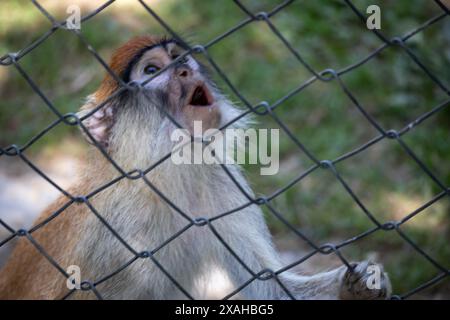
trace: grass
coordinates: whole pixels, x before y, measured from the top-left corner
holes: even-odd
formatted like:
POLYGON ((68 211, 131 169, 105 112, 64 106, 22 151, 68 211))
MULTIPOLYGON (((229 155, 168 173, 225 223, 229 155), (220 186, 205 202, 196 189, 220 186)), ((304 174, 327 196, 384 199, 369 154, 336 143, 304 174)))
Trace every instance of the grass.
MULTIPOLYGON (((296 2, 273 18, 272 22, 316 72, 329 68, 339 70, 363 58, 382 44, 341 1, 304 1, 296 2)), ((364 108, 386 129, 399 130, 419 116, 448 98, 399 47, 390 47, 366 64, 342 76, 342 80, 364 108)), ((337 164, 336 168, 365 206, 381 222, 400 219, 439 193, 440 189, 417 165, 394 140, 384 140, 375 146, 352 158, 337 164)), ((312 76, 273 34, 264 22, 260 21, 246 26, 211 48, 210 54, 248 101, 255 104, 261 101, 275 102, 312 76)), ((319 159, 333 159, 363 144, 378 134, 345 94, 335 80, 325 83, 318 81, 285 102, 274 111, 295 136, 319 159)), ((290 223, 319 243, 344 240, 375 226, 329 171, 320 169, 305 178, 274 200, 274 205, 290 223)), ((83 102, 83 98, 97 87, 104 71, 76 36, 66 31, 60 30, 19 62, 61 113, 75 112, 83 102)), ((0 67, 0 145, 24 144, 56 118, 13 67, 0 67)), ((176 30, 196 43, 206 43, 247 17, 232 2, 176 1, 155 1, 154 9, 176 30)), ((396 233, 381 231, 356 244, 346 247, 343 252, 353 260, 361 259, 371 252, 377 252, 389 271, 397 294, 405 292, 436 276, 436 269, 419 255, 396 233)), ((162 33, 161 27, 139 6, 121 7, 117 3, 83 25, 82 33, 105 60, 110 56, 113 49, 133 35, 149 32, 162 33)), ((450 181, 448 166, 450 147, 448 141, 450 112, 448 107, 405 135, 404 140, 424 163, 448 186, 450 181)), ((447 196, 405 224, 402 230, 442 264, 448 267, 450 260, 449 200, 447 196)), ((0 53, 17 51, 46 31, 51 26, 28 1, 11 1, 6 4, 7 10, 0 10, 0 53)), ((450 80, 449 18, 447 18, 408 40, 408 46, 448 88, 450 80)), ((378 4, 382 9, 382 32, 391 37, 402 35, 439 13, 437 6, 430 1, 364 1, 355 2, 362 11, 368 4, 378 4)), ((256 166, 247 166, 248 176, 258 194, 270 194, 286 184, 313 164, 295 145, 285 133, 281 132, 280 151, 280 172, 274 176, 260 176, 256 166)), ((46 144, 57 148, 63 136, 74 135, 73 130, 60 126, 46 137, 46 144)), ((278 1, 245 0, 245 4, 254 12, 269 11, 278 1)), ((276 236, 285 236, 287 229, 265 209, 271 229, 276 236)), ((261 128, 279 128, 269 115, 257 119, 261 128)), ((448 281, 437 285, 427 292, 432 293, 445 291, 448 281)), ((218 77, 219 83, 233 100, 239 101, 218 77)), ((53 13, 62 19, 65 13, 56 7, 53 13)))

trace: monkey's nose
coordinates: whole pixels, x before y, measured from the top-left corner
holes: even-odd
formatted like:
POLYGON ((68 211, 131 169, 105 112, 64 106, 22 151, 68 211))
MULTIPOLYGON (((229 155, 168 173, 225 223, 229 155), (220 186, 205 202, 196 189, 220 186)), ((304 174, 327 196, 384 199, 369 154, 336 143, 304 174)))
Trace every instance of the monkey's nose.
POLYGON ((179 67, 178 67, 176 71, 178 77, 183 78, 188 78, 192 76, 192 71, 189 67, 183 66, 179 67))

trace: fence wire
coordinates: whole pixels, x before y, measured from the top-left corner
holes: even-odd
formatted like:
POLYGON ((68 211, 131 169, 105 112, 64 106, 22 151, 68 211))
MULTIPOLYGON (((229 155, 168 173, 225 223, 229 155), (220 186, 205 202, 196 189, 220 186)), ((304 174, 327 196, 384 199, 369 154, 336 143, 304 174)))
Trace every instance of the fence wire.
MULTIPOLYGON (((248 109, 219 129, 224 129, 241 118, 249 114, 270 116, 305 155, 314 162, 313 166, 302 172, 290 182, 270 195, 255 198, 248 194, 223 164, 223 169, 249 201, 245 204, 212 217, 192 218, 172 202, 147 179, 145 175, 171 157, 170 152, 148 168, 124 171, 93 138, 83 124, 84 120, 101 108, 112 99, 127 90, 135 90, 137 85, 133 83, 124 83, 108 66, 79 30, 67 28, 67 21, 58 21, 36 0, 31 0, 32 4, 51 22, 52 27, 36 40, 18 52, 6 54, 0 58, 0 65, 4 67, 14 66, 34 91, 57 117, 55 121, 22 146, 12 145, 0 149, 0 156, 18 157, 40 176, 66 196, 69 200, 45 220, 27 230, 23 229, 16 230, 0 218, 0 225, 11 234, 0 242, 0 247, 18 237, 25 237, 64 277, 69 278, 69 274, 57 263, 33 237, 33 232, 43 227, 69 207, 75 203, 84 203, 90 210, 132 254, 132 258, 116 270, 100 279, 82 281, 80 289, 69 290, 63 299, 69 298, 76 290, 90 291, 99 299, 103 298, 96 286, 112 278, 140 259, 150 259, 187 298, 194 299, 158 261, 155 257, 156 252, 194 226, 209 228, 214 235, 249 273, 251 277, 223 299, 232 298, 252 282, 274 279, 291 299, 295 298, 278 278, 278 275, 304 262, 317 254, 335 254, 345 266, 351 268, 350 263, 341 252, 342 248, 379 231, 394 231, 416 252, 437 269, 438 275, 408 292, 392 296, 392 299, 405 299, 447 278, 450 274, 450 269, 438 262, 402 231, 402 226, 426 209, 446 196, 450 196, 450 189, 424 163, 405 142, 402 137, 424 121, 438 113, 450 105, 450 98, 420 116, 406 126, 398 130, 386 130, 366 110, 342 80, 341 76, 369 62, 387 48, 395 46, 400 47, 405 53, 446 95, 450 96, 450 90, 417 56, 407 45, 409 39, 432 25, 441 22, 450 15, 450 9, 440 0, 434 0, 435 4, 443 12, 403 35, 389 39, 380 31, 375 29, 370 31, 380 40, 380 46, 362 59, 340 70, 328 69, 318 72, 308 63, 271 21, 271 18, 289 7, 296 0, 288 0, 281 3, 268 12, 254 13, 239 0, 233 0, 237 7, 245 13, 246 18, 235 26, 203 45, 191 46, 179 35, 143 0, 137 0, 148 13, 174 38, 188 48, 186 52, 145 81, 141 86, 150 81, 186 55, 191 54, 204 55, 212 68, 244 105, 248 109), (427 202, 410 213, 399 221, 380 222, 361 201, 337 170, 335 165, 364 151, 385 139, 395 140, 401 147, 417 164, 428 177, 432 179, 441 191, 427 202), (20 60, 42 44, 60 28, 75 34, 103 67, 120 85, 119 89, 82 118, 73 113, 61 114, 50 100, 21 66, 20 60), (230 81, 225 73, 209 54, 208 50, 222 40, 250 23, 264 22, 296 59, 311 74, 310 78, 272 104, 263 101, 255 105, 251 104, 230 81), (335 81, 359 111, 377 131, 378 135, 355 149, 332 160, 319 160, 289 129, 273 111, 282 105, 284 101, 300 93, 306 88, 316 81, 328 82, 335 81), (358 235, 339 243, 317 244, 297 228, 289 223, 273 205, 272 200, 319 168, 330 170, 337 180, 367 217, 373 223, 373 227, 358 235), (90 202, 92 197, 115 184, 122 179, 141 180, 155 193, 186 220, 186 226, 157 247, 147 251, 138 252, 108 223, 90 202), (59 124, 78 126, 89 136, 99 150, 119 172, 119 176, 86 195, 73 195, 53 181, 30 160, 23 154, 26 150, 59 124), (278 270, 265 269, 261 270, 252 270, 224 240, 214 226, 214 221, 244 209, 251 205, 263 206, 310 247, 311 251, 300 259, 278 270)), ((116 1, 110 0, 81 18, 81 24, 93 18, 116 1)), ((365 29, 366 16, 349 0, 342 0, 353 13, 360 18, 365 29)))

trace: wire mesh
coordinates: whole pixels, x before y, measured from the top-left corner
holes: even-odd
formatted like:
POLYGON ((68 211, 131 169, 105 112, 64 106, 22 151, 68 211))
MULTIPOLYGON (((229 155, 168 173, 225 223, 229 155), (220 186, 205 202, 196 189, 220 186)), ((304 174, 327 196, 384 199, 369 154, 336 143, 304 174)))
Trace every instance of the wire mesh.
MULTIPOLYGON (((103 298, 96 286, 106 281, 113 281, 113 277, 127 268, 139 259, 150 259, 188 299, 193 299, 192 295, 155 259, 155 253, 176 238, 194 226, 209 228, 214 235, 251 275, 250 279, 228 295, 223 299, 231 298, 253 282, 274 278, 290 298, 295 298, 278 278, 280 274, 304 262, 317 254, 335 254, 347 267, 351 268, 350 263, 341 252, 342 248, 358 241, 376 232, 385 231, 394 231, 419 254, 436 268, 438 275, 410 291, 391 297, 395 299, 405 299, 447 278, 450 274, 450 269, 438 262, 401 230, 403 225, 446 196, 450 196, 450 189, 439 178, 414 152, 405 142, 402 137, 429 118, 436 115, 450 104, 448 99, 417 118, 406 126, 398 130, 386 130, 363 106, 341 78, 345 74, 351 72, 375 58, 385 49, 395 46, 400 47, 413 62, 423 71, 423 75, 427 77, 448 96, 450 92, 449 88, 434 74, 408 46, 407 42, 411 37, 449 17, 450 11, 441 0, 434 0, 436 6, 443 12, 403 35, 389 39, 380 31, 376 29, 366 32, 372 32, 381 42, 380 46, 362 59, 339 70, 328 69, 318 72, 310 65, 272 22, 271 18, 288 8, 295 0, 288 0, 281 3, 268 12, 254 13, 239 0, 233 0, 237 7, 245 13, 246 18, 238 24, 203 45, 191 46, 179 35, 143 0, 137 0, 145 11, 150 15, 175 39, 187 47, 187 51, 169 65, 150 77, 146 82, 150 81, 186 55, 191 54, 203 55, 217 74, 240 100, 247 110, 221 128, 224 129, 244 116, 251 114, 258 116, 269 115, 294 143, 314 164, 290 182, 270 195, 254 198, 247 193, 224 164, 222 167, 233 182, 244 194, 248 202, 241 206, 212 217, 193 218, 179 208, 151 183, 145 175, 170 158, 170 152, 148 168, 125 171, 111 158, 103 147, 90 134, 82 122, 125 90, 135 90, 136 83, 124 83, 108 66, 79 30, 67 28, 67 21, 58 21, 35 0, 30 1, 51 22, 52 27, 35 41, 18 52, 6 54, 0 58, 0 65, 4 67, 14 67, 57 118, 52 124, 45 128, 24 145, 11 145, 0 149, 0 156, 11 157, 18 157, 40 176, 67 197, 68 201, 45 220, 27 230, 23 229, 16 230, 0 218, 0 225, 11 234, 0 242, 0 247, 18 237, 25 237, 65 278, 70 276, 46 251, 33 237, 33 232, 43 227, 50 221, 57 218, 62 212, 75 203, 84 203, 90 210, 131 253, 133 257, 117 270, 99 279, 81 282, 81 290, 91 290, 99 300, 103 298), (336 164, 344 161, 372 147, 381 141, 386 139, 395 141, 440 189, 440 193, 398 221, 380 222, 358 197, 336 168, 336 164), (82 118, 75 113, 61 114, 28 73, 21 67, 20 60, 51 37, 59 29, 64 29, 75 34, 103 67, 119 84, 119 89, 82 118), (209 49, 227 37, 237 32, 247 25, 259 22, 266 23, 272 32, 276 36, 303 67, 311 74, 310 78, 272 104, 265 102, 252 105, 229 79, 226 74, 208 53, 209 49), (273 111, 291 97, 299 94, 316 81, 327 82, 335 81, 369 123, 378 132, 378 136, 333 160, 320 160, 290 131, 288 127, 273 111), (374 224, 372 228, 356 236, 339 243, 319 245, 290 223, 273 205, 272 200, 319 168, 329 170, 366 216, 374 224), (155 193, 186 220, 185 227, 156 248, 138 252, 107 222, 91 203, 90 199, 107 188, 111 188, 122 179, 141 180, 155 193), (70 126, 79 126, 94 142, 95 146, 119 172, 119 176, 86 195, 73 195, 53 181, 23 153, 60 123, 70 126), (251 205, 263 206, 310 247, 311 251, 300 259, 278 270, 252 270, 226 242, 214 226, 214 221, 239 211, 251 205)), ((81 23, 94 18, 116 0, 110 0, 81 18, 81 23)), ((343 0, 347 7, 366 24, 365 15, 349 0, 343 0)), ((70 297, 77 289, 68 290, 63 299, 70 297)))

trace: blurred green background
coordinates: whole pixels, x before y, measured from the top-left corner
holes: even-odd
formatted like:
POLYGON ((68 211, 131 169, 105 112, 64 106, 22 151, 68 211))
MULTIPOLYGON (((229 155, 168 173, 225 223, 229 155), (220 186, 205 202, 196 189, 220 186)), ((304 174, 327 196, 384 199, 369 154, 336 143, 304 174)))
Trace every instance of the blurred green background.
MULTIPOLYGON (((363 58, 382 44, 341 0, 298 0, 270 20, 317 72, 329 68, 339 70, 363 58)), ((449 98, 399 47, 390 47, 362 66, 344 75, 342 79, 364 108, 386 129, 399 129, 449 98)), ((336 168, 368 209, 381 221, 399 220, 442 191, 393 140, 384 140, 360 154, 338 164, 336 168)), ((253 22, 216 44, 209 51, 213 58, 243 95, 253 104, 263 101, 273 103, 310 78, 311 74, 303 67, 263 22, 253 22)), ((377 136, 377 132, 354 106, 335 81, 325 83, 317 81, 300 93, 286 101, 274 112, 318 159, 334 159, 377 136)), ((274 200, 273 204, 288 221, 319 244, 343 241, 374 226, 328 170, 317 170, 274 200)), ((40 46, 20 60, 20 64, 61 113, 74 112, 82 105, 84 97, 95 90, 104 74, 102 67, 74 34, 59 29, 40 46)), ((0 67, 0 147, 12 144, 23 145, 56 118, 13 67, 0 67)), ((231 1, 169 0, 147 0, 148 4, 176 31, 193 43, 205 44, 246 18, 245 14, 231 1)), ((396 294, 404 293, 436 276, 438 271, 399 237, 397 233, 380 231, 354 244, 344 248, 342 253, 351 260, 365 259, 368 254, 374 254, 388 269, 396 294)), ((163 30, 137 1, 118 0, 100 14, 82 25, 82 33, 106 61, 116 47, 134 35, 149 33, 164 34, 163 30)), ((404 136, 404 140, 445 185, 450 186, 450 150, 449 137, 450 111, 447 107, 404 136)), ((0 55, 20 50, 36 39, 52 26, 30 2, 9 0, 0 2, 0 55)), ((437 261, 448 268, 450 264, 450 225, 449 198, 445 197, 404 225, 401 229, 437 261)), ((354 0, 355 5, 362 11, 371 3, 381 6, 382 32, 391 38, 402 35, 442 12, 433 1, 419 0, 354 0)), ((446 17, 410 39, 406 44, 446 86, 450 88, 450 17, 446 17)), ((313 164, 281 130, 280 141, 280 172, 273 176, 260 176, 258 167, 247 166, 248 176, 257 194, 269 195, 286 184, 313 164)), ((77 131, 60 124, 27 152, 30 157, 38 157, 41 152, 83 154, 85 147, 77 131)), ((65 19, 67 5, 80 4, 83 16, 97 7, 104 1, 73 1, 41 0, 40 4, 59 19, 65 19)), ((291 236, 288 229, 270 214, 265 212, 275 239, 290 237, 294 239, 285 250, 308 250, 303 241, 291 236)), ((282 0, 242 0, 252 12, 269 11, 282 0)), ((449 279, 426 290, 425 297, 450 297, 449 279)), ((278 128, 277 124, 268 116, 254 118, 261 128, 278 128)), ((242 105, 217 76, 217 81, 232 100, 242 105)))

